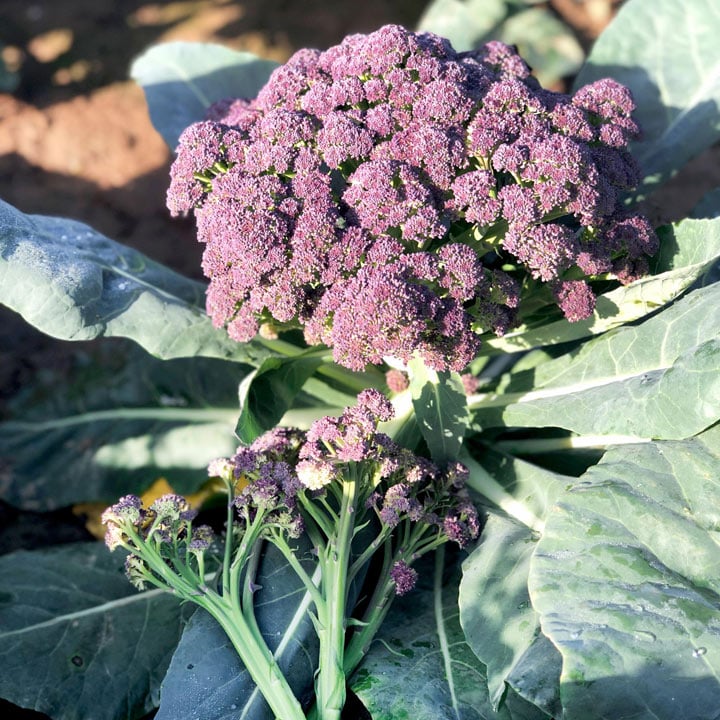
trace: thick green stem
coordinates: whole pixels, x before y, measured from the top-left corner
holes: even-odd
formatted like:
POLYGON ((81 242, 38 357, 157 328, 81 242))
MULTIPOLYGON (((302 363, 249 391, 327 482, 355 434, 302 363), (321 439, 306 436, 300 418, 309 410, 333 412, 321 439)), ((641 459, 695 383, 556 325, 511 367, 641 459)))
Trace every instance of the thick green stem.
MULTIPOLYGON (((246 603, 241 603, 237 589, 240 570, 249 562, 253 566, 253 558, 247 554, 257 540, 257 528, 250 526, 243 542, 250 536, 248 544, 241 543, 238 554, 223 578, 223 596, 204 585, 204 578, 197 577, 187 578, 185 573, 179 573, 170 568, 150 544, 145 542, 132 528, 126 529, 132 544, 127 548, 144 561, 153 575, 150 579, 154 584, 168 588, 184 599, 195 603, 203 608, 217 620, 231 641, 245 667, 272 710, 278 720, 305 720, 305 714, 273 655, 262 637, 254 615, 250 596, 249 609, 241 606, 247 605, 248 595, 244 594, 246 603)), ((232 541, 229 537, 226 547, 231 546, 232 541)), ((227 532, 233 532, 230 525, 227 532)))
POLYGON ((155 548, 137 533, 134 528, 126 527, 125 531, 132 542, 123 546, 143 561, 154 575, 159 578, 163 584, 181 597, 192 600, 200 591, 193 582, 189 582, 185 577, 167 564, 155 548))
POLYGON ((443 545, 436 551, 435 560, 434 585, 433 591, 434 599, 433 604, 440 650, 444 663, 445 675, 455 716, 460 717, 460 710, 456 695, 454 679, 455 675, 452 669, 452 658, 450 650, 450 644, 447 636, 445 614, 443 608, 443 578, 445 549, 443 545))
MULTIPOLYGON (((254 552, 259 554, 260 537, 262 532, 263 520, 263 515, 259 512, 255 519, 247 525, 241 541, 235 552, 229 571, 224 577, 223 594, 230 602, 233 607, 242 608, 241 593, 242 574, 254 552)), ((252 612, 252 605, 249 610, 252 612)))
POLYGON ((228 503, 226 515, 226 531, 224 552, 223 559, 223 571, 222 575, 223 581, 223 594, 228 597, 230 593, 230 572, 232 560, 232 553, 234 541, 233 534, 234 509, 232 488, 228 484, 228 503))
POLYGON ((262 345, 282 355, 293 357, 302 354, 306 356, 322 356, 330 354, 329 348, 321 347, 314 351, 308 354, 306 348, 302 348, 284 340, 265 338, 258 336, 255 340, 258 344, 262 345))
POLYGON ((516 499, 476 461, 465 451, 461 451, 460 460, 469 470, 468 486, 482 495, 506 513, 531 529, 540 532, 544 530, 544 521, 536 516, 529 507, 516 499))
POLYGON ((239 608, 244 618, 252 632, 258 637, 262 636, 255 614, 254 605, 255 580, 260 560, 260 554, 262 543, 258 542, 254 553, 250 555, 242 582, 242 595, 238 587, 238 594, 237 598, 233 597, 231 605, 234 608, 239 608))
POLYGON ((274 657, 261 637, 255 635, 237 608, 233 608, 229 603, 215 595, 201 604, 220 624, 233 644, 245 667, 278 720, 305 720, 305 714, 274 657))
POLYGON ((281 552, 298 577, 303 583, 315 606, 318 614, 324 613, 325 602, 313 579, 305 570, 292 549, 286 542, 282 533, 277 533, 269 539, 281 552))
POLYGON ((412 561, 445 543, 446 539, 436 534, 428 538, 424 537, 430 528, 406 521, 402 538, 393 553, 390 538, 385 542, 383 564, 374 590, 362 619, 352 636, 345 650, 345 672, 348 677, 364 658, 374 638, 385 619, 395 596, 395 584, 390 575, 391 570, 395 563, 401 561, 412 561))
POLYGON ((316 681, 316 697, 319 720, 339 720, 345 703, 346 695, 346 684, 344 668, 345 635, 347 623, 348 576, 354 531, 358 484, 354 478, 348 478, 343 484, 343 492, 336 531, 321 556, 323 568, 322 590, 325 606, 318 616, 320 628, 319 636, 320 644, 319 669, 316 681))
POLYGON ((388 526, 382 526, 380 533, 352 563, 348 575, 348 582, 352 582, 355 577, 370 560, 383 543, 385 543, 391 531, 388 526))
POLYGON ((383 567, 379 574, 379 578, 362 619, 362 624, 357 627, 350 640, 345 650, 344 669, 347 676, 351 674, 359 664, 366 654, 373 639, 388 612, 394 591, 394 584, 390 577, 390 572, 394 559, 389 542, 386 542, 384 548, 384 558, 383 567))
POLYGON ((500 441, 495 444, 496 449, 515 454, 528 454, 549 453, 561 450, 584 449, 595 449, 602 450, 615 445, 646 443, 651 442, 651 438, 614 434, 602 435, 571 436, 558 438, 544 438, 500 441))

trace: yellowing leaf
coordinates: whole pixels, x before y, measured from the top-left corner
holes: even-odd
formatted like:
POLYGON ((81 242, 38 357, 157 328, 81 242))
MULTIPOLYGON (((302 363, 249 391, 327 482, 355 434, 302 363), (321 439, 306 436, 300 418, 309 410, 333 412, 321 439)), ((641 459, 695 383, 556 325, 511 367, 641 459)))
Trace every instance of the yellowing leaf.
MULTIPOLYGON (((100 521, 101 514, 108 506, 104 503, 81 503, 73 506, 73 513, 79 517, 85 517, 85 524, 88 531, 98 539, 103 539, 105 535, 105 528, 100 521)), ((163 495, 175 493, 174 489, 165 477, 159 477, 145 491, 141 496, 143 504, 148 506, 163 495)), ((192 508, 199 509, 208 497, 222 490, 221 484, 214 478, 205 482, 196 493, 185 495, 192 508)))

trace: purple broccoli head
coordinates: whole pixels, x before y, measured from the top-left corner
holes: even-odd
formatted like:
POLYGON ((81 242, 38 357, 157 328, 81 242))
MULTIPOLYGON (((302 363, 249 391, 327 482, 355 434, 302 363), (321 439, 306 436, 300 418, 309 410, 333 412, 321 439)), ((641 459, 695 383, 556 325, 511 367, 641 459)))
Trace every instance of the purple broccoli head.
POLYGON ((172 214, 195 212, 199 239, 206 244, 202 267, 210 282, 206 304, 213 321, 240 342, 262 332, 272 336, 282 329, 303 328, 307 342, 331 345, 337 361, 356 370, 389 356, 404 360, 419 354, 434 369, 462 370, 477 352, 480 334, 505 332, 518 321, 520 286, 526 294, 546 283, 567 320, 578 321, 592 314, 595 296, 587 280, 607 274, 627 284, 647 270, 647 257, 657 251, 657 238, 646 219, 622 211, 621 196, 639 181, 639 172, 626 147, 640 132, 631 116, 634 106, 629 90, 613 80, 601 80, 578 90, 573 97, 542 89, 512 47, 494 41, 476 51, 457 53, 443 38, 390 25, 368 35, 353 35, 326 51, 301 50, 275 71, 255 99, 224 100, 211 107, 206 120, 189 127, 180 138, 167 201, 172 214))

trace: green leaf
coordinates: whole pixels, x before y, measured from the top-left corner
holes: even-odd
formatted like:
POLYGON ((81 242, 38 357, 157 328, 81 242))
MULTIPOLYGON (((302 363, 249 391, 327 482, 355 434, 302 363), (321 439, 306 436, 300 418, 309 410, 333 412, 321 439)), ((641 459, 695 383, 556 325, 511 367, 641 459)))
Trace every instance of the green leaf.
POLYGON ((714 423, 720 416, 720 283, 691 292, 661 312, 635 327, 625 327, 590 341, 576 351, 539 365, 526 377, 521 373, 507 385, 507 392, 498 395, 474 396, 471 406, 478 409, 476 419, 484 427, 496 426, 559 427, 583 434, 634 436, 640 438, 679 439, 693 435, 714 423), (532 390, 516 390, 516 386, 527 387, 530 382, 532 390))
MULTIPOLYGON (((155 720, 193 720, 199 717, 205 720, 272 720, 273 716, 220 625, 205 610, 198 610, 186 627, 161 688, 161 706, 155 720)), ((273 546, 266 546, 257 581, 261 588, 256 595, 256 616, 262 632, 281 669, 298 697, 306 701, 311 700, 314 674, 317 665, 318 641, 308 611, 312 605, 299 580, 282 556, 273 546)))
POLYGON ((545 469, 507 453, 494 450, 490 447, 475 450, 474 458, 466 454, 461 454, 461 460, 468 465, 470 472, 468 483, 471 489, 479 493, 513 519, 531 530, 541 532, 547 511, 553 505, 559 494, 567 485, 573 483, 574 479, 545 469), (476 476, 478 471, 501 487, 506 497, 512 499, 511 503, 503 505, 495 499, 483 484, 486 480, 476 476))
POLYGON ((659 228, 660 250, 652 260, 653 274, 599 296, 593 315, 586 320, 571 323, 564 319, 530 329, 520 328, 501 337, 490 337, 485 340, 480 354, 491 354, 499 352, 513 352, 572 341, 599 334, 642 318, 678 297, 703 275, 720 256, 720 222, 716 219, 687 219, 680 222, 659 228))
POLYGON ((502 336, 491 336, 484 338, 480 354, 487 355, 518 352, 534 348, 555 345, 579 340, 606 332, 643 318, 682 294, 701 274, 708 264, 697 267, 683 268, 655 276, 648 276, 598 296, 593 314, 585 320, 570 322, 563 318, 534 328, 521 327, 502 336))
POLYGON ((469 421, 466 396, 460 377, 457 373, 436 372, 426 366, 422 360, 416 359, 410 362, 408 366, 410 374, 410 390, 418 426, 427 445, 433 460, 438 463, 442 463, 455 460, 458 456, 469 421))
POLYGON ((0 660, 3 669, 0 675, 0 696, 20 706, 45 713, 55 720, 137 718, 157 706, 159 686, 179 638, 187 612, 174 597, 159 590, 138 593, 123 576, 123 554, 111 555, 101 543, 85 543, 32 552, 23 551, 0 557, 0 660))
MULTIPOLYGON (((471 720, 510 719, 508 710, 493 711, 488 696, 484 669, 465 642, 458 620, 457 589, 456 578, 436 577, 430 586, 425 582, 406 597, 396 599, 371 648, 350 681, 351 687, 371 713, 374 720, 471 720)), ((426 567, 426 575, 433 571, 426 567)))
POLYGON ((72 220, 25 214, 0 200, 0 302, 21 314, 26 321, 48 335, 65 340, 87 340, 99 337, 124 337, 134 340, 150 353, 162 358, 201 356, 229 359, 256 365, 270 354, 265 348, 255 343, 241 344, 230 340, 224 331, 213 327, 203 308, 204 285, 178 274, 132 249, 110 240, 86 225, 72 220))
POLYGON ((577 87, 608 76, 612 77, 631 88, 637 107, 635 115, 643 130, 643 141, 634 144, 632 149, 646 176, 645 182, 649 185, 664 181, 686 162, 720 138, 720 45, 716 38, 720 30, 720 7, 715 0, 690 0, 680 3, 675 0, 630 0, 621 7, 614 20, 597 40, 576 82, 577 87))
POLYGON ((584 55, 582 49, 568 27, 544 8, 528 8, 529 2, 506 0, 435 0, 426 9, 418 24, 418 30, 432 32, 449 39, 457 52, 472 50, 493 38, 518 46, 520 53, 528 62, 541 82, 547 84, 576 72, 582 63, 584 55))
POLYGON ((529 587, 533 605, 540 615, 543 630, 563 656, 561 696, 566 720, 588 720, 627 717, 667 720, 716 717, 720 701, 720 553, 718 547, 720 520, 720 461, 717 431, 707 445, 698 440, 656 442, 612 450, 558 501, 550 515, 531 562, 529 587))
POLYGON ((720 255, 720 219, 714 218, 707 218, 701 219, 689 218, 677 223, 661 227, 657 231, 660 242, 660 250, 652 260, 652 273, 671 273, 675 271, 686 269, 690 270, 695 269, 703 270, 711 263, 717 260, 720 255))
POLYGON ((530 561, 537 539, 528 528, 502 515, 491 513, 483 529, 481 543, 464 564, 459 602, 461 622, 467 643, 487 669, 488 688, 493 707, 497 708, 503 700, 508 685, 526 699, 553 716, 559 715, 559 680, 561 665, 558 654, 540 631, 539 619, 530 602, 527 586, 530 561))
POLYGON ((542 85, 548 85, 562 78, 575 74, 583 63, 584 53, 581 46, 568 26, 545 8, 538 7, 527 9, 511 16, 503 23, 496 38, 517 47, 520 54, 531 67, 542 85))
POLYGON ((207 480, 206 465, 213 458, 232 454, 237 444, 233 431, 237 413, 237 385, 247 367, 218 360, 201 358, 158 361, 131 344, 109 341, 95 345, 90 351, 76 354, 70 371, 44 371, 33 384, 8 404, 9 419, 0 423, 1 495, 6 501, 29 509, 46 510, 86 501, 110 501, 130 492, 140 493, 159 476, 165 477, 178 492, 191 492, 207 480))
POLYGON ((418 31, 432 32, 448 39, 457 52, 472 50, 488 39, 493 32, 507 16, 509 9, 506 0, 445 0, 433 0, 426 8, 418 24, 418 31))
POLYGON ((300 356, 285 358, 267 358, 260 367, 245 378, 240 386, 240 401, 241 411, 236 428, 236 434, 243 443, 249 444, 262 433, 274 427, 291 406, 295 398, 306 382, 323 362, 321 356, 300 356))
MULTIPOLYGON (((484 468, 505 490, 515 503, 525 508, 525 514, 515 513, 520 517, 531 515, 540 519, 535 530, 514 517, 490 511, 478 545, 464 563, 459 596, 460 620, 468 644, 486 667, 490 698, 495 708, 503 701, 508 684, 524 698, 551 715, 560 715, 559 692, 560 659, 553 647, 539 631, 539 619, 530 602, 527 586, 530 562, 539 537, 539 530, 549 509, 574 479, 561 476, 507 455, 486 451, 480 455, 484 468)), ((514 507, 506 503, 505 507, 511 512, 514 507)))
POLYGON ((175 149, 179 137, 183 130, 191 124, 203 119, 206 111, 214 102, 228 98, 254 98, 267 81, 272 71, 277 67, 277 63, 259 58, 250 53, 235 51, 223 46, 209 43, 181 42, 159 44, 150 48, 133 62, 130 75, 144 90, 153 124, 171 148, 175 149))

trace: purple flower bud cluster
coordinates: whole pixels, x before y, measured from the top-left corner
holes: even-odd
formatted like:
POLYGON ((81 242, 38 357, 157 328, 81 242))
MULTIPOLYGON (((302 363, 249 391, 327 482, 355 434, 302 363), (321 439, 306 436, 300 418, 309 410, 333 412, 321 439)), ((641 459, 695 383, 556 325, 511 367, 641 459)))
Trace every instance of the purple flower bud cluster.
POLYGON ((154 575, 140 553, 136 555, 142 542, 152 544, 169 565, 166 553, 179 542, 184 543, 189 553, 199 556, 211 547, 215 538, 212 528, 206 525, 193 527, 192 522, 197 514, 184 497, 174 494, 167 494, 158 498, 148 508, 144 507, 141 498, 135 495, 124 496, 114 505, 109 507, 102 513, 101 521, 106 527, 105 543, 111 551, 123 546, 131 552, 125 560, 126 576, 135 587, 141 590, 145 588, 147 578, 154 575))
POLYGON ((177 539, 183 539, 187 538, 188 525, 197 516, 197 511, 193 509, 185 498, 176 494, 166 494, 154 501, 147 511, 148 518, 152 518, 152 523, 146 536, 152 535, 163 542, 170 543, 177 539))
POLYGON ((307 432, 306 441, 299 454, 301 461, 298 467, 298 471, 305 486, 311 489, 320 489, 339 476, 338 467, 349 462, 375 461, 385 442, 390 442, 386 436, 376 432, 379 422, 390 420, 394 414, 394 410, 390 402, 376 389, 365 389, 357 396, 357 405, 345 409, 340 417, 324 417, 314 422, 307 432), (318 476, 313 480, 313 473, 318 476))
POLYGON ((480 523, 477 511, 469 497, 466 487, 467 470, 460 463, 453 463, 442 469, 430 461, 395 445, 388 441, 383 448, 381 477, 384 481, 373 494, 369 502, 375 509, 382 523, 394 529, 402 521, 422 523, 435 530, 446 539, 464 547, 479 535, 480 523))
POLYGON ((188 549, 193 552, 197 553, 201 553, 209 549, 215 540, 215 534, 212 528, 207 525, 202 525, 192 528, 190 539, 188 543, 188 549))
POLYGON ((307 432, 306 441, 300 450, 297 475, 301 485, 312 491, 321 491, 333 481, 341 482, 346 472, 347 463, 362 463, 372 484, 366 488, 367 506, 373 508, 384 525, 393 529, 404 521, 427 524, 462 547, 479 535, 479 519, 466 491, 467 470, 457 462, 442 469, 430 461, 398 445, 386 435, 377 432, 379 422, 390 420, 393 415, 392 405, 379 391, 370 388, 360 393, 357 405, 348 409, 339 417, 325 417, 315 422, 307 432))
POLYGON ((297 495, 301 487, 295 466, 299 449, 305 436, 299 429, 277 428, 259 436, 249 447, 240 447, 230 461, 236 486, 239 490, 233 501, 242 527, 247 527, 261 514, 266 525, 280 527, 292 538, 300 537, 304 528, 303 520, 298 508, 297 495))
POLYGON ((359 495, 366 508, 373 508, 381 522, 392 530, 402 522, 423 523, 443 537, 464 546, 479 534, 479 519, 465 488, 467 472, 462 465, 452 464, 444 469, 398 445, 385 434, 378 432, 378 423, 392 419, 394 412, 391 403, 376 389, 366 389, 359 394, 356 405, 348 408, 338 417, 324 417, 314 422, 307 432, 283 428, 272 430, 259 437, 249 447, 240 447, 234 457, 224 463, 213 460, 213 468, 233 467, 233 481, 239 490, 234 502, 242 524, 249 525, 262 512, 265 523, 285 528, 291 537, 298 537, 303 529, 299 493, 309 491, 308 499, 324 494, 333 483, 341 484, 351 475, 364 483, 359 495), (350 466, 357 466, 360 471, 351 471, 350 466))
POLYGON ((386 372, 385 377, 387 386, 391 393, 400 393, 406 390, 409 386, 409 379, 407 374, 401 370, 393 368, 386 372))
POLYGON ((405 595, 415 587, 418 577, 418 573, 404 561, 398 561, 394 563, 389 575, 395 586, 395 594, 399 596, 405 595))
POLYGON ((111 551, 128 542, 128 529, 132 529, 139 533, 145 524, 147 517, 147 512, 143 507, 141 499, 135 495, 128 495, 119 499, 117 503, 105 509, 101 515, 101 523, 106 526, 105 543, 111 551))
POLYGON ((476 393, 481 383, 479 378, 475 376, 471 373, 464 373, 461 375, 461 379, 464 391, 467 396, 470 396, 476 393))
POLYGON ((180 138, 167 201, 174 215, 195 211, 199 240, 206 244, 202 267, 210 280, 206 305, 214 323, 240 342, 289 327, 303 327, 307 342, 331 345, 337 361, 356 370, 390 355, 404 361, 417 353, 434 369, 462 370, 478 350, 477 332, 506 332, 516 318, 521 283, 528 277, 549 285, 566 317, 575 321, 592 313, 594 298, 585 278, 610 272, 626 283, 645 270, 645 257, 657 249, 656 237, 644 217, 622 213, 619 196, 638 182, 638 170, 626 148, 639 131, 631 116, 634 105, 627 88, 609 79, 584 87, 571 97, 541 89, 516 51, 495 41, 474 52, 456 53, 445 39, 391 25, 367 35, 352 35, 328 51, 301 50, 275 71, 256 99, 225 100, 211 107, 207 119, 188 128, 180 138), (512 277, 499 267, 515 265, 512 277))

